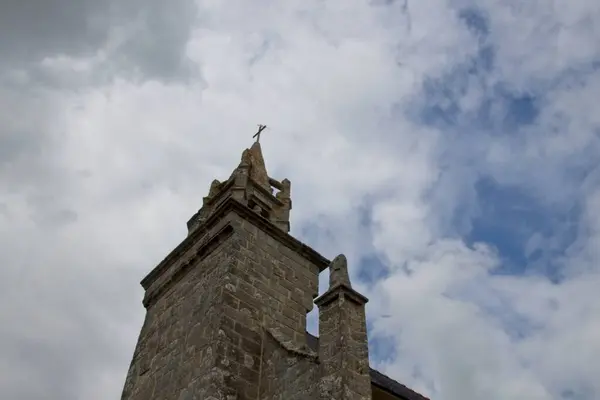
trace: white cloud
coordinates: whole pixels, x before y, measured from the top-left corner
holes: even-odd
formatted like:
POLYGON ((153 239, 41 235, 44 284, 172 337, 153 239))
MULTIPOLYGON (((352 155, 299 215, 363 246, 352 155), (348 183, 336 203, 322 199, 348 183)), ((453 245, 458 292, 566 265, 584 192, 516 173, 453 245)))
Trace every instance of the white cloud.
MULTIPOLYGON (((441 400, 468 399, 555 399, 565 390, 581 391, 584 400, 599 397, 600 312, 593 302, 598 281, 598 246, 600 227, 598 184, 592 173, 583 187, 571 170, 597 162, 599 120, 593 104, 600 80, 597 72, 564 77, 598 58, 598 5, 582 0, 563 4, 496 2, 477 3, 488 19, 489 33, 485 43, 496 48, 493 70, 474 78, 457 99, 465 112, 476 110, 494 83, 539 96, 543 107, 534 125, 498 137, 483 131, 465 132, 463 138, 422 125, 413 117, 414 105, 423 103, 422 83, 444 77, 477 55, 479 41, 460 19, 457 6, 472 5, 468 1, 396 2, 387 7, 337 1, 321 2, 201 2, 188 39, 179 28, 179 41, 197 74, 193 80, 157 80, 152 67, 129 68, 149 55, 143 52, 124 57, 129 71, 120 75, 123 32, 133 36, 126 23, 108 36, 111 41, 90 55, 47 55, 42 65, 0 71, 0 103, 11 112, 0 114, 0 142, 11 151, 0 150, 0 223, 2 303, 0 318, 6 350, 39 346, 41 352, 24 356, 6 351, 15 367, 0 376, 2 394, 12 398, 35 397, 48 392, 54 398, 107 398, 119 395, 143 315, 139 280, 185 236, 185 221, 197 210, 212 178, 225 179, 236 165, 258 122, 270 125, 262 140, 270 174, 291 179, 294 202, 293 233, 315 224, 318 232, 304 237, 329 257, 345 251, 356 282, 358 258, 376 252, 385 262, 388 276, 372 286, 357 281, 355 286, 368 293, 375 334, 393 338, 399 356, 384 367, 392 376, 441 400), (513 185, 562 210, 576 204, 583 206, 577 240, 558 262, 567 278, 557 285, 540 276, 501 276, 490 274, 504 256, 485 244, 465 245, 470 219, 479 212, 474 184, 484 174, 504 185, 513 185), (23 375, 43 376, 53 364, 59 365, 39 387, 23 387, 23 375), (523 337, 514 336, 515 318, 534 327, 523 337), (368 203, 372 225, 366 230, 357 211, 368 203), (458 223, 455 219, 460 207, 466 210, 458 223), (42 75, 54 85, 43 86, 42 75)), ((180 63, 178 50, 163 53, 173 58, 161 68, 173 72, 180 63)), ((554 238, 530 240, 533 249, 554 238)))

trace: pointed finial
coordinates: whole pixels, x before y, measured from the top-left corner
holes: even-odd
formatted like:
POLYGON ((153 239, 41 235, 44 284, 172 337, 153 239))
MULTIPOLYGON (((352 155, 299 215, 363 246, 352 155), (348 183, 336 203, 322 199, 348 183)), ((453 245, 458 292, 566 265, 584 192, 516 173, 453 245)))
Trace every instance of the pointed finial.
POLYGON ((343 284, 350 288, 351 286, 348 270, 347 264, 347 260, 344 254, 340 254, 336 256, 329 266, 330 272, 330 278, 329 287, 332 288, 341 284, 343 284))
POLYGON ((258 141, 253 143, 249 150, 249 155, 251 160, 250 177, 257 183, 271 192, 273 191, 269 182, 269 179, 264 160, 260 143, 258 141))

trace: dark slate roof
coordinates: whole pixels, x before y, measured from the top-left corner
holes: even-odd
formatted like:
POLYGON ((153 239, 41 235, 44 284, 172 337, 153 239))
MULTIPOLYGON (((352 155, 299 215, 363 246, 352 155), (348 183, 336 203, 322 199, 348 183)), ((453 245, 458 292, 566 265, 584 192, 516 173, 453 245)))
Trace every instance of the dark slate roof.
POLYGON ((318 352, 318 348, 319 338, 307 332, 306 339, 307 337, 307 344, 313 351, 318 352))
POLYGON ((414 391, 402 384, 396 381, 376 370, 370 367, 371 382, 373 386, 374 385, 380 388, 393 394, 401 399, 406 400, 429 400, 429 399, 414 391))
MULTIPOLYGON (((374 369, 370 367, 371 384, 396 396, 403 400, 429 400, 429 399, 414 391, 402 384, 374 369)), ((319 338, 307 332, 307 344, 313 351, 318 352, 318 346, 319 338)))

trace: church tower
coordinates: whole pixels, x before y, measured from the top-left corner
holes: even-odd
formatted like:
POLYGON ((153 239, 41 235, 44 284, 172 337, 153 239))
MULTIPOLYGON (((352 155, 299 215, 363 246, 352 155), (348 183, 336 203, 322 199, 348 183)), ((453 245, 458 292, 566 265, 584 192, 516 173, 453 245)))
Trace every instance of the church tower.
MULTIPOLYGON (((278 181, 268 176, 260 144, 257 140, 249 149, 244 150, 240 164, 225 182, 213 181, 200 209, 188 222, 188 236, 142 280, 146 315, 125 382, 121 400, 307 400, 311 399, 344 400, 368 400, 372 398, 373 371, 369 369, 364 305, 368 300, 351 288, 345 257, 340 255, 331 263, 329 290, 316 301, 320 312, 320 340, 306 333, 306 318, 317 297, 319 273, 329 267, 331 262, 290 235, 291 185, 289 180, 278 181)), ((386 377, 380 374, 375 377, 381 382, 386 377)))

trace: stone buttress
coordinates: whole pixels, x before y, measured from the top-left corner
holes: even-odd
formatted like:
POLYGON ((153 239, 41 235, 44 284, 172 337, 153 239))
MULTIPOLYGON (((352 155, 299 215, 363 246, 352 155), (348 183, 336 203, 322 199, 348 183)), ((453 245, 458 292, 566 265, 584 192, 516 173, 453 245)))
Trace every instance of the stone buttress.
POLYGON ((315 302, 319 308, 319 354, 321 369, 320 394, 321 399, 352 400, 364 400, 371 399, 371 384, 368 354, 367 327, 366 323, 365 306, 368 300, 352 288, 349 277, 346 256, 338 255, 330 265, 330 279, 329 288, 325 294, 318 298, 315 302))

